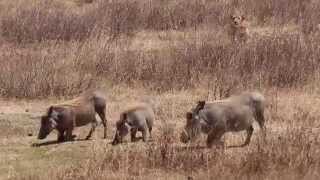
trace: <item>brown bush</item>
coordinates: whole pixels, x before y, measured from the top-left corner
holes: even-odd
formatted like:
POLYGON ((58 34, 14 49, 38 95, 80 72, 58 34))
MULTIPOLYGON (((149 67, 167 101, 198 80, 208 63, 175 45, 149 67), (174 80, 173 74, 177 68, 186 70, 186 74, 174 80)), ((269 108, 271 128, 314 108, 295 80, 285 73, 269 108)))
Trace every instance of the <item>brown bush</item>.
POLYGON ((46 1, 32 2, 27 2, 18 4, 17 7, 9 11, 1 17, 1 35, 5 38, 10 41, 22 43, 23 42, 38 42, 46 40, 80 40, 85 38, 89 36, 93 28, 95 23, 95 19, 89 16, 78 14, 68 9, 62 5, 53 1, 44 0, 46 1))
POLYGON ((157 89, 168 90, 174 88, 178 89, 191 87, 198 84, 205 76, 212 80, 217 79, 218 82, 223 82, 223 86, 239 86, 240 82, 244 88, 256 84, 263 86, 290 87, 297 87, 307 83, 310 78, 314 77, 319 68, 318 58, 316 54, 319 54, 318 48, 314 46, 315 42, 302 38, 298 35, 291 35, 289 36, 276 36, 253 41, 243 46, 241 44, 231 45, 214 45, 203 42, 198 48, 196 45, 185 42, 183 47, 174 46, 167 50, 152 53, 152 55, 148 53, 128 51, 122 51, 118 58, 110 59, 108 69, 104 70, 105 74, 112 78, 112 81, 119 82, 132 82, 139 81, 144 83, 149 86, 156 86, 157 89))
POLYGON ((57 96, 61 96, 77 94, 93 85, 94 74, 84 72, 82 69, 76 67, 72 62, 65 59, 66 50, 58 48, 53 47, 46 49, 40 49, 36 47, 34 50, 26 50, 18 48, 11 48, 1 55, 0 60, 1 65, 0 70, 0 91, 2 96, 19 97, 32 97, 57 96))

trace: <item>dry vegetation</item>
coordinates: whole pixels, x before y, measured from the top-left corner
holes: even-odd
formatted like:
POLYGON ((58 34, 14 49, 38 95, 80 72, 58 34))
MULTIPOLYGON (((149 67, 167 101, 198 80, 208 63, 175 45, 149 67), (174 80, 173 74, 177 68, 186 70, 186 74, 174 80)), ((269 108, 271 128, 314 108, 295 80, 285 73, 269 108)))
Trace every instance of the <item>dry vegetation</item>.
MULTIPOLYGON (((0 96, 4 98, 0 102, 0 178, 19 179, 185 179, 257 179, 320 179, 320 143, 319 139, 320 127, 320 72, 320 33, 318 27, 320 23, 320 2, 316 0, 270 0, 266 1, 248 0, 217 0, 213 1, 199 0, 167 0, 135 1, 73 0, 14 0, 0 2, 0 96), (102 131, 98 131, 94 141, 81 141, 37 147, 29 147, 35 141, 35 137, 25 137, 30 132, 36 133, 38 126, 37 116, 51 103, 63 98, 70 98, 88 89, 97 87, 104 90, 110 99, 107 111, 108 125, 108 141, 112 138, 115 123, 123 106, 140 99, 142 95, 153 96, 157 103, 157 121, 155 125, 155 142, 146 143, 129 143, 114 147, 101 139, 102 131), (267 140, 262 142, 257 126, 252 143, 246 148, 207 149, 199 148, 195 145, 184 145, 179 142, 178 135, 184 123, 184 115, 199 98, 211 100, 228 96, 233 93, 251 89, 257 89, 263 92, 268 99, 267 116, 267 140), (233 42, 229 34, 231 14, 244 14, 249 22, 250 35, 247 42, 233 42)), ((226 144, 238 144, 244 140, 239 133, 225 135, 226 144)), ((79 135, 86 134, 84 128, 77 131, 79 135)))

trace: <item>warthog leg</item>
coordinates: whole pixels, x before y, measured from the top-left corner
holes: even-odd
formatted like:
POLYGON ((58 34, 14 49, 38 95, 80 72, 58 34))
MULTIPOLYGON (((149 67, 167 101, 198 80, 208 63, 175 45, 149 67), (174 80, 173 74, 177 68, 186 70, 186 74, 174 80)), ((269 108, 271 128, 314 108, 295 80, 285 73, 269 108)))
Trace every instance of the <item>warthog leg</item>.
POLYGON ((97 124, 98 123, 94 122, 90 124, 92 125, 88 135, 87 134, 86 140, 90 139, 92 135, 93 131, 94 132, 97 125, 97 124))
POLYGON ((260 112, 256 113, 256 118, 260 128, 261 129, 264 141, 266 141, 266 131, 265 120, 263 112, 259 111, 260 112))
POLYGON ((131 142, 133 142, 137 140, 136 137, 137 129, 136 128, 132 128, 130 131, 131 138, 131 142))
POLYGON ((224 133, 225 133, 225 129, 220 127, 215 127, 217 128, 213 128, 208 134, 207 141, 207 147, 210 148, 211 148, 213 144, 220 144, 224 145, 223 144, 220 140, 224 133))
POLYGON ((104 140, 106 138, 107 134, 107 127, 106 123, 107 121, 106 117, 105 113, 106 115, 105 111, 105 107, 104 106, 103 110, 101 110, 97 111, 98 114, 102 121, 102 123, 104 127, 104 140))
POLYGON ((64 134, 64 130, 60 130, 62 131, 58 131, 58 135, 57 140, 59 142, 63 142, 65 139, 64 134))
POLYGON ((144 128, 141 130, 142 134, 142 138, 145 143, 147 140, 147 135, 146 128, 144 128))
POLYGON ((65 140, 69 141, 73 141, 74 140, 74 136, 72 134, 73 128, 70 128, 66 130, 66 139, 65 140))
POLYGON ((247 132, 247 136, 245 141, 243 145, 240 146, 245 146, 249 144, 251 140, 251 136, 252 136, 254 130, 252 126, 252 125, 245 131, 247 132))
POLYGON ((152 132, 151 134, 152 130, 152 127, 149 127, 149 136, 151 140, 152 138, 152 132))

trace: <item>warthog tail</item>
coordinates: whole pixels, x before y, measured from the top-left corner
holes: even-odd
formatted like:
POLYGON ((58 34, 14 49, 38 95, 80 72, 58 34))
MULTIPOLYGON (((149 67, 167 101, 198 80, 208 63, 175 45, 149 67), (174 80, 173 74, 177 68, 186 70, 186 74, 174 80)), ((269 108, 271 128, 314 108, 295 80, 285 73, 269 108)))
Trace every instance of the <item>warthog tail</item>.
POLYGON ((252 104, 254 111, 255 118, 259 125, 261 129, 265 129, 265 119, 264 114, 265 104, 265 100, 264 96, 258 93, 256 93, 252 96, 252 100, 253 104, 252 104))
POLYGON ((257 112, 256 113, 256 119, 261 129, 264 129, 265 127, 265 120, 263 112, 259 111, 257 112))

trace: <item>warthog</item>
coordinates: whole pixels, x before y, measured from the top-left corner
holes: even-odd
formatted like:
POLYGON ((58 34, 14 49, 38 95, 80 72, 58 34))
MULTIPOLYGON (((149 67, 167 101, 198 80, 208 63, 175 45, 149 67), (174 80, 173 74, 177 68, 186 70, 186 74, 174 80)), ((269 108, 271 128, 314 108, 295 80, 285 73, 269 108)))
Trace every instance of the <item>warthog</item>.
POLYGON ((101 119, 104 127, 104 138, 106 138, 106 124, 107 120, 105 116, 106 106, 106 101, 104 97, 101 93, 95 92, 88 92, 77 98, 76 99, 59 104, 50 106, 46 114, 41 117, 41 125, 38 136, 38 139, 42 139, 46 138, 49 133, 55 128, 58 132, 58 141, 72 140, 73 138, 72 132, 75 127, 83 126, 91 123, 92 126, 90 131, 86 138, 89 139, 94 131, 97 125, 97 120, 95 116, 97 113, 101 119))
POLYGON ((249 93, 243 93, 237 96, 233 96, 226 99, 210 103, 206 103, 205 101, 199 101, 196 107, 192 111, 186 113, 186 124, 183 132, 181 133, 180 140, 185 143, 196 138, 202 132, 208 134, 207 139, 207 146, 211 148, 214 143, 223 144, 220 140, 224 133, 229 132, 236 132, 244 130, 248 131, 247 132, 247 137, 245 141, 241 146, 245 146, 249 144, 252 134, 254 130, 252 125, 255 119, 265 135, 265 125, 264 127, 265 120, 264 116, 265 100, 264 96, 262 94, 255 92, 251 92, 249 93))
POLYGON ((136 140, 136 134, 139 130, 142 134, 142 138, 145 143, 147 139, 147 132, 148 130, 149 134, 150 139, 152 137, 151 133, 155 117, 152 107, 149 106, 151 105, 143 104, 130 109, 126 111, 121 113, 120 118, 116 123, 116 132, 112 144, 115 145, 122 142, 123 138, 128 134, 130 129, 131 140, 132 142, 136 140))

